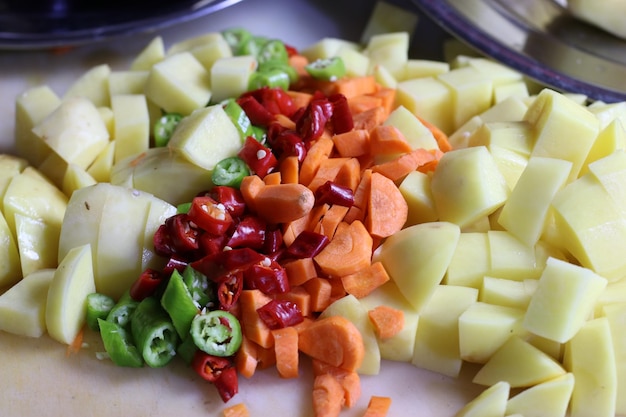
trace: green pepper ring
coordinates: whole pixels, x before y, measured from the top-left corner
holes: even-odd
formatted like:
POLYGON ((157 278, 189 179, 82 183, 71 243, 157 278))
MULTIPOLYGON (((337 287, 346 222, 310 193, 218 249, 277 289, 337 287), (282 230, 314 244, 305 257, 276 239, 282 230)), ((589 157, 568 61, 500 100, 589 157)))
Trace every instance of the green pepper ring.
POLYGON ((234 315, 226 311, 220 310, 212 310, 197 315, 192 321, 190 334, 198 348, 208 354, 216 356, 225 357, 234 355, 238 350, 241 345, 243 336, 240 323, 234 315), (224 324, 225 321, 228 325, 224 324))

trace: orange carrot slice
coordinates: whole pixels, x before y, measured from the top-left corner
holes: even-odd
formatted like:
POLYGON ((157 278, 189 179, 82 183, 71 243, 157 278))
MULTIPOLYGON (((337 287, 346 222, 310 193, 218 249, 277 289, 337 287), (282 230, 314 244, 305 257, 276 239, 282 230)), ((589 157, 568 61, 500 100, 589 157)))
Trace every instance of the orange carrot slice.
POLYGON ((408 214, 408 205, 395 183, 388 178, 378 173, 373 173, 371 177, 371 185, 370 189, 366 222, 367 229, 371 235, 382 238, 387 237, 401 230, 407 220, 408 214))
POLYGON ((399 333, 404 328, 404 312, 385 305, 380 305, 371 310, 368 311, 368 316, 372 324, 377 335, 381 339, 387 339, 392 337, 399 333))
POLYGON ((390 278, 382 263, 380 262, 376 262, 363 269, 351 274, 347 275, 341 277, 342 284, 346 292, 353 295, 357 298, 363 298, 382 285, 390 280, 390 278))
POLYGON ((353 273, 368 266, 371 261, 373 240, 363 223, 357 220, 349 224, 341 222, 338 226, 332 241, 313 259, 324 273, 331 277, 339 277, 353 273))
POLYGON ((272 333, 274 341, 274 349, 276 360, 276 366, 280 377, 285 378, 294 378, 298 377, 299 354, 298 341, 298 331, 292 327, 286 327, 272 330, 272 333))

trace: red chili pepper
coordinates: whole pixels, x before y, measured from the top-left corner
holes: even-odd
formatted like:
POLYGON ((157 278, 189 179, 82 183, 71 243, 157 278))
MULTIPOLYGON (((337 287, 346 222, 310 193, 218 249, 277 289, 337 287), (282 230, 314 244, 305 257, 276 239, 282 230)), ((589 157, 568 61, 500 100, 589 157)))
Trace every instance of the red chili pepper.
POLYGON ((329 180, 316 189, 314 195, 315 193, 316 204, 320 205, 327 204, 335 204, 343 206, 350 207, 354 204, 354 193, 351 188, 341 185, 329 180))
POLYGON ((153 237, 153 244, 155 249, 155 253, 160 256, 164 257, 168 257, 174 254, 175 252, 168 232, 168 228, 166 224, 161 224, 156 231, 153 237))
POLYGON ((145 269, 131 286, 129 290, 129 294, 135 301, 140 301, 154 294, 159 286, 163 282, 164 276, 160 271, 150 268, 145 269))
POLYGON ((261 88, 262 99, 260 101, 263 106, 271 113, 276 114, 282 114, 290 118, 295 112, 297 110, 291 97, 281 88, 261 88))
POLYGON ((212 235, 207 233, 203 233, 200 237, 199 244, 200 248, 205 255, 209 255, 221 252, 223 251, 225 246, 228 239, 228 235, 212 235))
POLYGON ((284 247, 283 244, 284 243, 282 231, 278 228, 274 226, 268 226, 265 232, 265 239, 263 247, 263 253, 268 254, 272 254, 277 253, 280 249, 284 247))
POLYGON ((260 249, 264 246, 267 223, 256 216, 252 215, 248 215, 240 220, 237 224, 231 238, 227 241, 226 245, 232 248, 245 247, 256 249, 260 249))
POLYGON ((191 206, 187 214, 189 219, 201 229, 213 235, 221 235, 227 232, 233 223, 232 217, 223 204, 219 203, 210 197, 206 196, 204 197, 195 197, 192 201, 191 206))
POLYGON ((235 270, 243 270, 255 263, 261 262, 265 256, 252 249, 244 247, 208 254, 201 258, 192 262, 191 266, 198 271, 202 273, 210 279, 216 282, 224 275, 235 270))
POLYGON ((293 46, 291 45, 285 44, 285 48, 289 57, 293 56, 298 54, 298 50, 293 46))
POLYGON ((255 174, 262 178, 264 177, 278 166, 278 162, 276 157, 270 149, 259 142, 252 136, 248 136, 245 141, 243 146, 238 153, 238 155, 248 166, 255 174))
POLYGON ((220 310, 230 311, 239 298, 243 289, 243 272, 236 270, 223 276, 218 279, 217 290, 217 294, 220 310))
POLYGON ((354 120, 346 97, 342 94, 335 94, 330 96, 329 95, 329 100, 332 105, 332 115, 330 119, 332 124, 333 133, 336 134, 344 133, 352 130, 354 126, 354 120))
POLYGON ((237 218, 242 216, 245 212, 246 208, 246 204, 241 193, 238 189, 227 186, 214 186, 208 194, 210 196, 218 202, 223 204, 231 215, 232 217, 237 218))
POLYGON ((238 393, 238 376, 235 367, 231 367, 223 370, 217 380, 213 383, 217 390, 223 402, 226 403, 238 393))
POLYGON ((257 309, 257 312, 262 321, 271 329, 283 328, 301 323, 304 319, 302 312, 294 302, 286 300, 277 300, 273 299, 263 306, 257 309))
POLYGON ((243 96, 238 99, 237 102, 242 108, 250 120, 252 124, 259 126, 267 127, 274 119, 273 114, 268 111, 257 99, 250 95, 246 95, 248 96, 243 96))
POLYGON ((198 248, 198 237, 199 231, 191 224, 188 214, 180 213, 169 217, 165 222, 166 230, 174 253, 184 253, 197 250, 198 248))
POLYGON ((285 293, 289 291, 290 287, 286 271, 278 262, 269 258, 265 258, 262 262, 252 265, 245 270, 243 276, 245 287, 247 289, 258 289, 264 293, 269 295, 285 293))
POLYGON ((272 149, 281 160, 289 156, 297 156, 299 163, 302 163, 306 156, 307 152, 307 148, 301 137, 294 132, 288 130, 283 132, 282 132, 275 137, 273 141, 272 149))
POLYGON ((332 104, 326 99, 313 99, 307 107, 303 114, 296 123, 296 131, 302 138, 304 142, 309 142, 318 138, 323 134, 326 124, 332 116, 332 104))
POLYGON ((192 369, 202 378, 207 381, 213 383, 218 380, 221 375, 226 369, 233 368, 233 363, 229 358, 216 356, 208 354, 198 348, 194 354, 191 364, 192 369))
POLYGON ((182 273, 182 272, 189 263, 187 260, 178 257, 175 255, 170 257, 167 262, 162 271, 166 276, 171 274, 175 270, 177 270, 182 273))
POLYGON ((287 249, 287 254, 295 258, 311 258, 317 255, 330 241, 327 236, 317 233, 309 231, 302 231, 287 249))

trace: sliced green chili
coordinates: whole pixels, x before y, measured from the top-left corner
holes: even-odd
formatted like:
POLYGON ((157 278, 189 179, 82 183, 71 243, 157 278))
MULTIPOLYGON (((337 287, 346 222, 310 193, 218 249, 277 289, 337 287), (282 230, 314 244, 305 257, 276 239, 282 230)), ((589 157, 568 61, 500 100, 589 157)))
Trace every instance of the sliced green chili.
POLYGON ((223 106, 224 110, 231 120, 239 132, 242 139, 243 140, 248 136, 252 135, 252 124, 249 118, 241 107, 235 99, 228 99, 223 106))
POLYGON ((177 346, 177 354, 187 365, 191 365, 195 353, 198 349, 192 337, 189 335, 177 346))
POLYGON ((260 64, 270 61, 277 61, 287 63, 288 59, 288 53, 284 44, 282 41, 276 39, 272 39, 265 42, 261 47, 257 54, 257 59, 260 64))
POLYGON ((229 186, 238 189, 244 177, 248 176, 250 173, 248 166, 241 158, 236 156, 227 158, 219 162, 214 168, 212 175, 212 181, 214 185, 218 185, 229 186))
POLYGON ((284 62, 276 60, 270 60, 259 64, 257 70, 259 72, 263 72, 272 70, 277 69, 282 71, 286 73, 289 77, 291 84, 297 81, 299 77, 296 69, 287 62, 284 62))
POLYGON ((319 59, 305 66, 305 69, 313 78, 330 81, 334 81, 346 74, 346 69, 343 60, 339 57, 333 57, 328 59, 319 59))
POLYGON ((265 143, 267 139, 267 131, 268 130, 263 127, 254 125, 252 127, 253 132, 252 136, 259 142, 261 143, 265 143))
POLYGON ((217 300, 217 298, 212 287, 209 283, 207 276, 188 265, 185 268, 182 273, 183 281, 187 287, 193 299, 201 308, 208 307, 212 307, 217 300))
POLYGON ((248 86, 248 90, 255 90, 264 87, 274 88, 277 87, 288 91, 291 81, 289 75, 281 69, 271 69, 266 71, 256 71, 250 75, 248 86))
POLYGON ((187 202, 185 203, 178 204, 176 208, 177 214, 187 214, 191 206, 191 202, 187 202))
POLYGON ((179 336, 183 339, 187 337, 193 319, 199 312, 199 306, 194 300, 192 295, 183 281, 182 275, 175 269, 170 277, 166 287, 161 298, 161 305, 169 315, 172 322, 179 336))
POLYGON ((242 344, 242 333, 240 324, 237 318, 232 314, 226 311, 220 310, 213 310, 204 312, 196 316, 192 322, 190 333, 197 347, 206 353, 212 355, 224 357, 234 355, 242 344))
POLYGON ((129 333, 122 327, 115 323, 100 319, 97 320, 104 347, 109 357, 116 365, 124 367, 143 367, 143 359, 141 355, 133 344, 129 333))
POLYGON ((166 146, 170 139, 174 131, 182 119, 184 117, 180 114, 176 113, 168 113, 161 116, 155 123, 153 128, 153 132, 155 147, 162 147, 166 146))
POLYGON ((99 330, 98 319, 105 319, 116 303, 114 299, 104 294, 98 293, 90 293, 86 299, 86 323, 91 330, 97 331, 99 330))
POLYGON ((230 48, 233 54, 237 54, 237 53, 241 48, 243 44, 249 40, 252 36, 251 32, 245 29, 241 28, 231 28, 221 32, 223 36, 230 48))
POLYGON ((263 46, 268 42, 267 38, 260 36, 254 36, 254 35, 246 39, 241 42, 240 46, 235 55, 250 55, 256 58, 259 54, 263 46))
POLYGON ((173 358, 176 354, 176 350, 178 342, 178 334, 169 316, 154 297, 148 297, 141 301, 137 307, 131 319, 131 331, 134 341, 146 364, 151 367, 161 367, 167 365, 173 358))
POLYGON ((113 308, 110 311, 106 318, 107 321, 118 324, 122 327, 127 327, 130 323, 131 318, 137 307, 139 303, 131 297, 127 290, 120 298, 113 308))

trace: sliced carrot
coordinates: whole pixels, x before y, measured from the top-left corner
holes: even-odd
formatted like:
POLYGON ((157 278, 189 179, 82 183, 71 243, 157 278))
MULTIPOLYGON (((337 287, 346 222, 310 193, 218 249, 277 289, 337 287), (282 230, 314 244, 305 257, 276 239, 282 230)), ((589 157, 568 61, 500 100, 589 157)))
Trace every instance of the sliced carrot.
POLYGON ((66 356, 71 356, 71 355, 79 353, 83 343, 84 335, 84 328, 81 328, 74 339, 73 340, 67 347, 66 352, 66 356))
POLYGON ((311 297, 308 291, 304 287, 296 286, 292 286, 289 292, 275 295, 274 298, 281 300, 285 300, 293 302, 299 309, 303 316, 311 316, 312 312, 311 303, 311 297))
POLYGON ((331 297, 330 301, 331 303, 337 300, 346 296, 348 294, 347 293, 340 278, 333 278, 328 280, 331 285, 331 297))
POLYGON ((273 346, 273 339, 269 328, 258 315, 257 309, 271 301, 272 299, 259 290, 255 289, 253 290, 243 290, 240 295, 239 299, 242 330, 243 334, 249 339, 264 348, 269 348, 273 346))
MULTIPOLYGON (((273 346, 265 348, 267 347, 258 346, 257 349, 258 364, 257 367, 261 370, 270 368, 276 365, 277 360, 276 358, 275 351, 273 346)), ((273 335, 272 340, 273 342, 273 335)))
POLYGON ((254 203, 258 194, 261 189, 265 187, 265 183, 263 181, 259 176, 255 175, 251 175, 243 178, 243 179, 240 185, 240 191, 247 205, 250 209, 254 211, 255 209, 254 203))
POLYGON ((291 327, 295 328, 298 332, 299 333, 309 326, 310 325, 316 320, 310 317, 304 317, 304 320, 301 322, 292 326, 291 327))
POLYGON ((353 191, 355 191, 360 181, 361 177, 361 166, 359 160, 356 158, 349 158, 341 167, 335 178, 334 182, 338 184, 349 188, 353 191))
POLYGON ((362 95, 372 94, 378 91, 378 86, 375 80, 374 76, 368 75, 367 76, 349 77, 344 77, 337 80, 334 84, 334 93, 342 94, 348 99, 362 95))
POLYGON ((331 302, 332 286, 328 279, 320 277, 316 277, 307 281, 303 286, 310 296, 311 306, 311 310, 314 312, 320 312, 327 308, 331 302))
POLYGON ((361 384, 359 374, 354 371, 348 371, 344 369, 330 365, 320 360, 312 359, 312 365, 314 376, 325 374, 329 374, 335 377, 342 387, 344 392, 344 402, 345 406, 350 407, 354 406, 360 397, 361 395, 361 384))
POLYGON ((354 96, 348 99, 348 105, 352 114, 353 115, 369 110, 373 108, 383 106, 383 99, 370 94, 354 96))
POLYGON ((331 205, 326 203, 321 205, 317 206, 311 211, 311 215, 309 216, 309 220, 307 224, 307 228, 306 230, 310 231, 314 231, 321 220, 326 214, 331 205))
POLYGON ((408 205, 400 191, 393 181, 379 173, 373 173, 371 179, 371 184, 368 203, 366 222, 365 222, 367 229, 371 235, 384 238, 389 236, 401 230, 406 222, 408 215, 408 205))
POLYGON ((415 116, 420 120, 424 126, 430 130, 434 137, 437 143, 439 148, 442 152, 446 152, 452 149, 448 136, 437 126, 418 116, 415 116))
POLYGON ((354 204, 349 210, 344 220, 349 223, 351 223, 356 220, 363 221, 366 213, 371 185, 372 169, 367 169, 362 172, 360 183, 354 193, 354 204))
POLYGON ((363 417, 386 417, 391 406, 392 401, 390 397, 382 396, 371 396, 371 397, 363 417))
POLYGON ((287 247, 291 245, 298 235, 303 231, 308 229, 310 221, 311 215, 311 211, 309 214, 305 216, 287 223, 283 226, 283 239, 284 243, 287 247))
POLYGON ((322 162, 327 159, 333 150, 334 146, 332 139, 323 137, 321 137, 314 143, 308 151, 300 167, 300 184, 309 184, 312 180, 322 162))
POLYGON ((436 156, 431 152, 422 148, 418 148, 407 153, 401 155, 390 161, 379 164, 372 167, 372 171, 381 174, 395 182, 400 182, 410 173, 417 170, 421 167, 432 162, 436 159, 436 156))
POLYGON ((346 292, 358 298, 363 298, 385 283, 390 280, 390 278, 382 263, 383 262, 375 262, 365 268, 354 273, 347 275, 341 277, 341 281, 346 292))
POLYGON ((387 339, 392 337, 399 333, 404 328, 404 312, 400 310, 384 305, 380 305, 371 310, 368 311, 368 316, 378 337, 382 339, 387 339))
POLYGON ((317 232, 326 236, 330 239, 332 239, 338 226, 343 220, 349 209, 348 207, 335 204, 331 206, 319 223, 319 228, 317 232))
POLYGON ((418 171, 425 173, 431 172, 435 170, 437 166, 439 161, 443 155, 442 151, 438 149, 435 149, 430 151, 433 154, 434 158, 433 160, 422 165, 417 168, 418 171))
POLYGON ((290 96, 295 108, 307 107, 311 101, 313 97, 313 95, 309 93, 300 91, 288 90, 286 95, 290 96))
POLYGON ((315 417, 338 417, 342 409, 344 393, 340 383, 331 374, 322 374, 314 378, 312 397, 314 413, 315 417))
POLYGON ((300 285, 312 278, 317 277, 317 271, 313 259, 309 257, 296 259, 283 264, 283 266, 287 275, 290 285, 293 287, 300 285))
POLYGON ((235 365, 238 373, 246 378, 251 378, 255 373, 258 363, 258 345, 254 342, 244 335, 242 339, 242 343, 235 356, 235 365))
POLYGON ((369 152, 369 145, 370 135, 368 130, 364 129, 354 129, 347 132, 333 135, 332 138, 334 145, 339 155, 343 157, 356 157, 368 154, 369 152))
POLYGON ((370 264, 371 260, 373 243, 372 238, 362 222, 357 220, 349 224, 344 222, 339 224, 335 233, 334 237, 314 259, 317 264, 324 273, 331 277, 339 277, 350 274, 366 267, 370 264))
POLYGON ((370 133, 370 152, 374 155, 383 155, 407 153, 412 151, 412 147, 402 132, 396 127, 392 125, 383 125, 385 124, 374 127, 370 133))
POLYGON ((315 200, 313 192, 305 186, 301 184, 278 184, 276 185, 266 185, 258 190, 252 204, 257 214, 265 220, 271 223, 286 223, 304 217, 310 212, 314 205, 315 200))
POLYGON ((249 417, 250 415, 249 411, 245 403, 239 403, 228 407, 223 410, 223 417, 249 417))
POLYGON ((396 89, 392 88, 380 88, 377 92, 373 93, 372 95, 381 99, 382 101, 382 106, 385 110, 385 114, 388 116, 392 111, 394 107, 395 103, 396 93, 396 89))
POLYGON ((336 157, 338 158, 328 158, 324 160, 320 163, 319 167, 310 183, 307 184, 308 188, 315 193, 316 189, 328 181, 334 181, 341 169, 344 164, 352 158, 336 157))
POLYGON ((370 131, 375 127, 383 123, 387 116, 387 114, 384 107, 381 106, 359 113, 353 116, 354 125, 354 129, 362 129, 370 131))
POLYGON ((295 122, 285 115, 279 113, 274 115, 274 120, 280 124, 283 127, 290 130, 295 130, 296 126, 295 122))
POLYGON ((329 316, 317 320, 301 331, 299 335, 298 343, 300 351, 314 359, 320 360, 337 367, 351 371, 357 371, 363 362, 365 351, 363 340, 360 332, 356 326, 349 320, 342 316, 329 316))
POLYGON ((292 327, 286 327, 272 330, 272 334, 274 339, 274 349, 276 360, 276 366, 280 377, 285 378, 294 378, 298 377, 299 371, 299 359, 298 336, 298 330, 292 327))
POLYGON ((277 185, 282 183, 281 175, 281 171, 278 171, 267 174, 263 179, 263 180, 266 185, 277 185))
POLYGON ((297 156, 289 156, 284 158, 280 164, 279 170, 280 170, 282 182, 285 183, 292 183, 294 184, 299 183, 299 164, 297 156))

